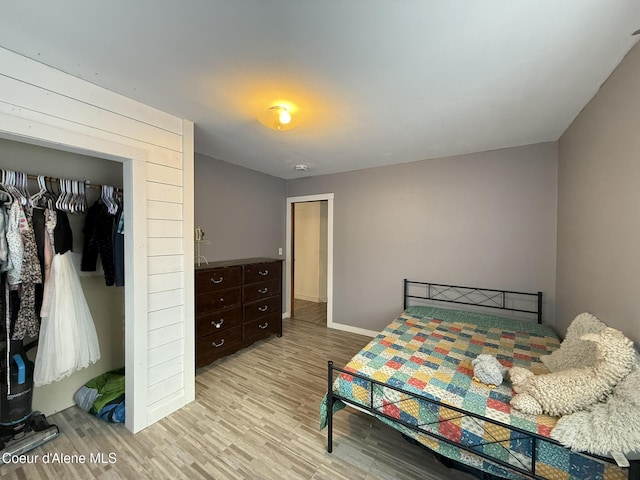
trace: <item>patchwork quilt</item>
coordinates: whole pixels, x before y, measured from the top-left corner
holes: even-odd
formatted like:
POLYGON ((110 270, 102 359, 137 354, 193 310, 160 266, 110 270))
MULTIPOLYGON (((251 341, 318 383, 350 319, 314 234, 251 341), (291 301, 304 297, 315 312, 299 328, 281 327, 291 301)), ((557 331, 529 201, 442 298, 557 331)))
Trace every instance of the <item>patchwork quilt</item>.
MULTIPOLYGON (((379 419, 443 456, 503 478, 522 478, 521 473, 506 466, 512 466, 524 472, 551 479, 612 479, 625 478, 624 471, 608 463, 585 456, 539 438, 536 453, 532 454, 534 439, 531 433, 547 438, 558 419, 545 415, 531 416, 512 409, 509 402, 514 393, 508 380, 495 389, 474 380, 471 361, 480 354, 492 354, 506 367, 522 366, 536 373, 547 373, 546 368, 538 359, 559 347, 559 339, 549 327, 532 322, 432 307, 410 307, 389 325, 344 367, 345 371, 359 374, 380 384, 345 373, 339 374, 334 383, 334 393, 364 407, 373 407, 379 419), (394 419, 419 428, 421 433, 397 423, 394 419), (456 446, 463 444, 481 455, 468 452, 456 446), (534 468, 531 455, 536 457, 534 468)), ((326 424, 326 404, 324 400, 321 405, 321 424, 326 424)), ((335 402, 334 412, 345 405, 341 402, 335 402)))

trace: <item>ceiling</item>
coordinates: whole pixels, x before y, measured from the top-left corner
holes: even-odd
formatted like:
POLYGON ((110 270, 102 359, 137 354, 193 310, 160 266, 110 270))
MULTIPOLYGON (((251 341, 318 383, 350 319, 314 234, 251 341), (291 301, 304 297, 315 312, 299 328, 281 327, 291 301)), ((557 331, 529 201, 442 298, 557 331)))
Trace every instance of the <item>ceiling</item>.
POLYGON ((287 179, 557 140, 640 37, 631 34, 640 28, 640 0, 206 0, 14 1, 4 0, 0 17, 0 46, 196 123, 195 152, 287 179), (299 127, 286 131, 272 131, 259 124, 257 116, 279 99, 294 103, 299 127), (294 170, 296 163, 309 165, 307 173, 294 170))

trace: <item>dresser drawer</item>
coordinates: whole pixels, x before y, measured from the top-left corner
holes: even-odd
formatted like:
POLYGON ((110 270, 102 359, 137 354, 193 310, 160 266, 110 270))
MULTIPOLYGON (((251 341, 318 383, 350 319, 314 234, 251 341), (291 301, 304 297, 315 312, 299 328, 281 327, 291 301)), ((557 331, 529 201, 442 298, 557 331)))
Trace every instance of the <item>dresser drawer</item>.
POLYGON ((196 366, 198 367, 206 365, 216 359, 226 355, 238 349, 242 344, 242 325, 228 329, 227 331, 205 336, 197 339, 196 348, 196 366))
POLYGON ((223 267, 198 271, 196 271, 195 288, 198 293, 202 293, 208 291, 214 291, 231 287, 241 285, 242 281, 242 266, 234 266, 232 267, 223 267))
POLYGON ((234 306, 241 304, 241 287, 240 286, 227 289, 211 291, 203 293, 198 293, 196 297, 196 309, 198 316, 207 315, 216 310, 234 306))
POLYGON ((280 280, 281 276, 281 261, 276 262, 248 264, 244 266, 244 284, 247 284, 261 282, 267 280, 273 280, 275 279, 280 280))
POLYGON ((265 281, 243 286, 243 302, 250 302, 279 294, 281 290, 281 282, 279 278, 278 280, 265 281))
POLYGON ((238 306, 235 307, 219 310, 207 315, 201 315, 198 311, 196 322, 196 332, 198 337, 200 337, 224 331, 232 327, 242 325, 242 308, 238 306))
POLYGON ((243 305, 244 313, 244 322, 250 322, 263 316, 275 313, 281 314, 281 297, 279 295, 248 303, 243 305))
POLYGON ((244 342, 252 341, 269 336, 273 334, 279 334, 282 320, 280 314, 271 314, 249 322, 244 322, 243 328, 244 342))

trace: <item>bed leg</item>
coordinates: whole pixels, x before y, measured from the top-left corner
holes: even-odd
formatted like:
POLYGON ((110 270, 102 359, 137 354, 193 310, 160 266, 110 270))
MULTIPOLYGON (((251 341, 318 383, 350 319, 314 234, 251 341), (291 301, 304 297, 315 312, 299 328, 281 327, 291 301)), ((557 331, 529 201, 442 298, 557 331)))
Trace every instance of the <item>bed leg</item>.
POLYGON ((332 424, 333 408, 333 403, 334 403, 332 391, 333 376, 332 372, 333 368, 333 362, 328 360, 328 378, 327 403, 326 407, 327 409, 327 449, 328 453, 332 453, 332 438, 333 428, 332 424))
POLYGON ((542 298, 543 292, 538 292, 537 295, 537 322, 538 324, 542 324, 542 298))

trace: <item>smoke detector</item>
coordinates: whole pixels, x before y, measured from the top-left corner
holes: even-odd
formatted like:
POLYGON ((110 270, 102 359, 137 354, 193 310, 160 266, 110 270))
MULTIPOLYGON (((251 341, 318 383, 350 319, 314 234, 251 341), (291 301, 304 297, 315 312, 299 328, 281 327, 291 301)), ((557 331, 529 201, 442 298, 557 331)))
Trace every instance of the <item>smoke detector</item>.
POLYGON ((307 165, 303 164, 298 164, 293 168, 297 171, 308 171, 309 169, 309 167, 307 165))

